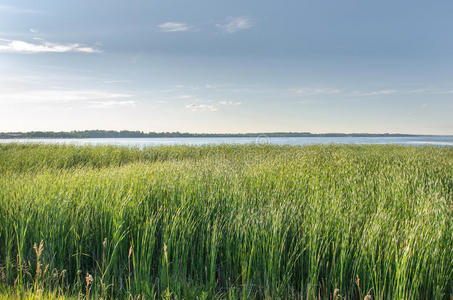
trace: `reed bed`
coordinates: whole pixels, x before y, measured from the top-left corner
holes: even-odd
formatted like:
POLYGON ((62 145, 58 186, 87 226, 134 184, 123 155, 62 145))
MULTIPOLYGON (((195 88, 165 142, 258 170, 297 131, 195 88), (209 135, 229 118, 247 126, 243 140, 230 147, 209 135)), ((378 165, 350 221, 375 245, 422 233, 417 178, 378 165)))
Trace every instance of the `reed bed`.
POLYGON ((188 299, 451 299, 453 291, 453 148, 392 146, 273 146, 269 145, 229 146, 180 146, 139 148, 0 144, 0 293, 7 297, 79 298, 188 299))

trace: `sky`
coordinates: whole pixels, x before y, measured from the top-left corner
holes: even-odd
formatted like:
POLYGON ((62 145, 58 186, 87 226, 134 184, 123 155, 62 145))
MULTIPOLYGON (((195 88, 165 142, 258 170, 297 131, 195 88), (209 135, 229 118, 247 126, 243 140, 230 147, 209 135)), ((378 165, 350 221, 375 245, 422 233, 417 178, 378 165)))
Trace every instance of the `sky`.
POLYGON ((412 0, 341 0, 288 0, 282 1, 256 0, 238 1, 198 0, 186 1, 166 0, 96 1, 80 0, 0 1, 0 132, 17 131, 64 131, 94 129, 213 133, 259 132, 346 132, 437 134, 453 135, 453 2, 449 0, 424 1, 412 0))

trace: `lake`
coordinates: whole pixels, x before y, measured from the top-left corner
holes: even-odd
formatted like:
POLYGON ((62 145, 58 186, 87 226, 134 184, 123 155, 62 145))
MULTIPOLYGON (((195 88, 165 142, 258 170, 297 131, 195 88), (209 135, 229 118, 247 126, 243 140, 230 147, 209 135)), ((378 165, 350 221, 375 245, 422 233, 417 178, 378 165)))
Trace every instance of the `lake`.
POLYGON ((112 145, 136 147, 140 147, 166 145, 199 145, 240 144, 263 144, 286 145, 336 144, 390 144, 413 145, 421 146, 422 145, 453 146, 453 136, 422 136, 400 137, 269 137, 263 135, 255 137, 197 137, 175 138, 102 138, 80 139, 0 139, 0 143, 34 143, 57 144, 94 145, 112 145))

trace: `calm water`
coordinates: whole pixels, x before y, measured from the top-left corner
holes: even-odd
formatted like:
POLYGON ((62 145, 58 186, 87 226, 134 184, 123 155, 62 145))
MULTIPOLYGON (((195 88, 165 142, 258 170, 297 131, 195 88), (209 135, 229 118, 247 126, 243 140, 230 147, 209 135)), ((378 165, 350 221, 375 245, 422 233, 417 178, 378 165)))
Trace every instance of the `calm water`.
POLYGON ((385 144, 422 145, 453 146, 453 136, 417 137, 273 137, 259 136, 257 137, 235 137, 181 138, 110 138, 88 139, 0 139, 0 143, 35 143, 58 144, 93 145, 112 145, 142 147, 148 146, 171 145, 196 145, 219 144, 264 144, 287 145, 333 144, 385 144))

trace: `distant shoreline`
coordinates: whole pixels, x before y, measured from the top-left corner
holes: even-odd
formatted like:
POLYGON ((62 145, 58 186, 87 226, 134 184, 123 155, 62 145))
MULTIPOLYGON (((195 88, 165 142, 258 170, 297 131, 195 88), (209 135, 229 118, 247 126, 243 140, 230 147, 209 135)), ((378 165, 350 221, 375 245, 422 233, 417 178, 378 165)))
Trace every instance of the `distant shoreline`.
POLYGON ((41 131, 25 132, 10 132, 0 133, 0 139, 63 139, 67 138, 76 139, 105 138, 206 138, 227 137, 231 138, 242 137, 321 137, 451 137, 452 135, 434 135, 412 134, 394 134, 386 133, 382 134, 372 133, 321 133, 319 134, 307 132, 280 132, 258 133, 225 133, 221 134, 215 133, 192 133, 170 132, 151 132, 147 133, 139 131, 115 131, 93 130, 89 130, 85 131, 57 132, 45 132, 41 131))

